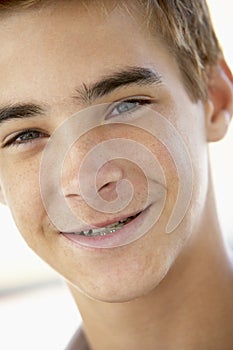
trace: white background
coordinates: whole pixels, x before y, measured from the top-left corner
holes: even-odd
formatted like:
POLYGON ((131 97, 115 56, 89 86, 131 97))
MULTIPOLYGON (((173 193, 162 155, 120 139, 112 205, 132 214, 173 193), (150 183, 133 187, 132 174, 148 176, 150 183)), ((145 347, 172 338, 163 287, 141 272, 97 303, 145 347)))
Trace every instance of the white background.
MULTIPOLYGON (((67 291, 65 285, 61 283, 56 273, 31 252, 21 238, 14 225, 7 208, 0 206, 1 237, 0 252, 0 349, 7 350, 19 349, 32 350, 62 350, 71 335, 80 323, 80 317, 75 309, 73 301, 67 291)), ((219 213, 224 233, 227 239, 231 241, 233 247, 233 217, 231 200, 233 196, 233 124, 227 136, 223 141, 210 145, 212 166, 219 213)), ((224 49, 225 55, 232 69, 233 67, 233 42, 232 38, 233 28, 232 16, 233 12, 233 0, 209 0, 210 5, 217 33, 224 49)))

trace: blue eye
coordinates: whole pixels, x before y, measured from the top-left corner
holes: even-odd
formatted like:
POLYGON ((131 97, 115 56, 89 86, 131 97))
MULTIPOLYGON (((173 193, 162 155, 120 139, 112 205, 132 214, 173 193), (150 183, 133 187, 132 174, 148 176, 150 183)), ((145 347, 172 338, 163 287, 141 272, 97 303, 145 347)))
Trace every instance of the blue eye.
POLYGON ((39 137, 40 137, 41 133, 37 131, 29 130, 31 131, 27 131, 19 135, 15 140, 15 142, 19 143, 23 143, 29 141, 30 141, 39 137))
POLYGON ((30 143, 35 142, 39 139, 46 137, 48 136, 39 131, 31 129, 32 130, 26 130, 22 132, 15 136, 11 139, 5 144, 5 147, 12 146, 16 146, 30 143))
POLYGON ((117 103, 109 115, 108 118, 110 118, 114 116, 118 116, 123 114, 127 114, 131 113, 144 105, 152 104, 151 103, 151 101, 147 99, 130 99, 132 100, 128 100, 122 101, 117 103))
POLYGON ((118 113, 119 114, 127 112, 133 109, 137 106, 138 106, 139 102, 137 101, 125 101, 119 104, 119 105, 115 107, 115 109, 118 113))

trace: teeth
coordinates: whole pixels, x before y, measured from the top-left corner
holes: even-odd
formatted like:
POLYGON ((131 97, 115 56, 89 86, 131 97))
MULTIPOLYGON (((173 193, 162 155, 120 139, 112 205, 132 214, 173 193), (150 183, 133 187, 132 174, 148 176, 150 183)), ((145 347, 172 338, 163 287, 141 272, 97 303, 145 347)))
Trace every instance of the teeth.
POLYGON ((129 217, 125 219, 114 223, 102 228, 97 228, 79 232, 78 233, 74 233, 77 234, 91 237, 100 236, 104 236, 110 233, 113 233, 117 231, 121 228, 126 224, 133 220, 138 214, 137 215, 129 217))

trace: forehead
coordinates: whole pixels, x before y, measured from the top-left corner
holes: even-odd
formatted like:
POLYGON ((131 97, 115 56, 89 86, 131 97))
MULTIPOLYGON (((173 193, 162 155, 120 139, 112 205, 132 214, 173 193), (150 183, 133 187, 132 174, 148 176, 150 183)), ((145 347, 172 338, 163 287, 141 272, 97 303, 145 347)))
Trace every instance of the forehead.
POLYGON ((122 66, 141 66, 156 65, 156 69, 165 70, 163 66, 171 61, 168 55, 164 61, 163 53, 164 49, 156 38, 152 38, 138 17, 127 12, 124 7, 109 7, 107 13, 92 6, 87 8, 76 2, 62 2, 41 8, 14 12, 10 15, 3 17, 0 22, 1 49, 0 56, 0 64, 1 76, 0 87, 2 92, 1 101, 8 101, 12 99, 30 99, 35 96, 39 99, 46 102, 50 99, 61 101, 66 98, 69 90, 82 83, 91 83, 107 72, 122 66))

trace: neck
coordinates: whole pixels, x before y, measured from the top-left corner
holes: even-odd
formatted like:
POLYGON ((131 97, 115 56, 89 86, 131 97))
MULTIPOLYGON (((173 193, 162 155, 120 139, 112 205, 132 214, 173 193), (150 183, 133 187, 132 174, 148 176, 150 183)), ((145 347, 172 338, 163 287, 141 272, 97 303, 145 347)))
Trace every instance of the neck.
POLYGON ((148 350, 163 349, 169 350, 176 349, 182 350, 211 348, 213 350, 223 348, 222 342, 224 338, 224 349, 229 350, 233 348, 232 330, 233 314, 232 290, 233 286, 233 276, 232 267, 226 251, 217 220, 212 207, 210 212, 208 204, 201 225, 189 241, 163 280, 151 293, 134 300, 123 303, 106 303, 90 299, 77 291, 74 287, 70 287, 83 319, 84 329, 90 344, 90 348, 94 350, 120 349, 125 350, 140 350, 144 348, 148 350))

